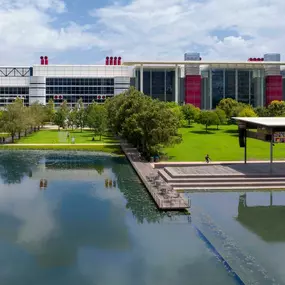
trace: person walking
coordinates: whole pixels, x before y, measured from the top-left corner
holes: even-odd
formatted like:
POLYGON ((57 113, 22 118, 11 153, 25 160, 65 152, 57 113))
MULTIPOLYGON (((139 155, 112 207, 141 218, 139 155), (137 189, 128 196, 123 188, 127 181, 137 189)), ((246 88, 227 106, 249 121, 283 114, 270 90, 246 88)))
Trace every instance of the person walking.
POLYGON ((205 157, 206 163, 209 163, 211 159, 210 158, 208 153, 205 157))

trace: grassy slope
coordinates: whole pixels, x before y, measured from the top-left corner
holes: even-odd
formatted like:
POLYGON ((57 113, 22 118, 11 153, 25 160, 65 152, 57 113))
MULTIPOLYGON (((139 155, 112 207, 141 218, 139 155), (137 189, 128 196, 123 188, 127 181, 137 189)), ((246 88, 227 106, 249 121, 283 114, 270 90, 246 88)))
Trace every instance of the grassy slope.
POLYGON ((17 141, 16 143, 27 144, 31 143, 35 144, 36 143, 41 144, 48 143, 46 144, 53 143, 71 143, 71 138, 75 136, 75 143, 94 143, 94 144, 99 143, 116 143, 117 141, 111 136, 102 136, 102 138, 100 142, 99 137, 95 137, 95 141, 93 142, 92 139, 94 136, 92 132, 93 131, 83 130, 83 132, 79 131, 81 130, 69 131, 45 130, 44 130, 40 131, 32 134, 26 137, 24 137, 17 141), (67 138, 67 133, 69 133, 69 138, 67 138))
POLYGON ((46 145, 48 146, 18 146, 0 145, 0 150, 13 150, 17 149, 26 150, 64 150, 68 151, 72 150, 77 151, 75 150, 92 151, 97 151, 111 153, 119 155, 123 154, 122 153, 120 146, 114 145, 95 145, 97 144, 91 145, 79 146, 75 145, 63 146, 65 145, 59 146, 61 145, 52 146, 46 145))
MULTIPOLYGON (((183 141, 182 143, 171 148, 166 148, 165 151, 169 157, 169 161, 203 161, 206 154, 208 153, 213 161, 243 160, 244 156, 244 149, 239 147, 239 144, 237 130, 237 126, 234 125, 230 126, 221 126, 219 131, 212 127, 207 134, 203 126, 194 124, 192 128, 182 128, 180 131, 183 136, 183 141)), ((247 151, 248 159, 253 160, 268 160, 270 153, 270 144, 268 143, 252 139, 247 139, 247 151)), ((282 160, 285 159, 285 144, 275 144, 274 151, 274 159, 282 160)))

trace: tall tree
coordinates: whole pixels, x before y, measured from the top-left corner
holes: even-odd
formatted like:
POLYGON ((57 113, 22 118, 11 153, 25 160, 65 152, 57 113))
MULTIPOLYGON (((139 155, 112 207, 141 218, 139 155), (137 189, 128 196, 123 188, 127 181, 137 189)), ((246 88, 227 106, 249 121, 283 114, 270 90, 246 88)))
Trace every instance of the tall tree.
POLYGON ((225 112, 227 119, 231 119, 231 118, 233 115, 234 108, 235 108, 240 104, 237 101, 231 98, 225 98, 220 101, 217 107, 225 112))
POLYGON ((198 122, 203 125, 205 125, 206 131, 207 133, 208 131, 208 127, 214 125, 218 125, 219 123, 219 118, 216 112, 212 111, 211 111, 205 110, 207 111, 201 111, 200 115, 199 116, 198 122))
POLYGON ((200 109, 191 104, 186 104, 181 107, 185 120, 187 120, 189 126, 190 124, 191 126, 191 121, 195 120, 195 118, 199 115, 200 111, 200 109))
POLYGON ((52 122, 54 121, 55 111, 55 105, 53 99, 50 98, 46 106, 45 107, 46 119, 48 122, 52 122))
POLYGON ((86 121, 86 111, 83 103, 82 98, 80 98, 77 103, 75 107, 75 108, 76 126, 80 128, 82 133, 83 128, 85 127, 86 121))
POLYGON ((22 100, 18 99, 20 100, 14 100, 16 101, 11 104, 7 105, 6 109, 4 110, 2 115, 0 124, 3 131, 7 132, 11 135, 12 141, 13 143, 17 132, 21 131, 21 128, 23 128, 23 124, 22 122, 24 118, 24 111, 23 104, 22 100))
POLYGON ((222 109, 216 108, 214 112, 215 112, 218 118, 217 125, 217 129, 219 129, 219 125, 223 125, 226 124, 227 120, 225 112, 222 109))
POLYGON ((95 103, 93 103, 89 106, 88 110, 87 121, 88 126, 93 130, 95 136, 99 136, 101 141, 102 135, 104 135, 107 129, 107 124, 108 120, 107 115, 107 111, 104 105, 100 105, 95 103))
POLYGON ((67 105, 67 101, 65 100, 60 106, 60 107, 56 112, 54 118, 54 122, 58 127, 58 129, 63 128, 66 126, 67 116, 68 118, 69 109, 67 105))

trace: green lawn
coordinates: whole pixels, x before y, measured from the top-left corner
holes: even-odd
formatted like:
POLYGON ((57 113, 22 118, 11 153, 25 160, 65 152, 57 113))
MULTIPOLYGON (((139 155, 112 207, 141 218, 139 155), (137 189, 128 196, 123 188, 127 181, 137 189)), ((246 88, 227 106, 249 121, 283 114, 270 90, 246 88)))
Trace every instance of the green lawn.
POLYGON ((25 144, 42 144, 46 143, 47 144, 54 143, 58 144, 63 143, 61 144, 71 143, 71 138, 74 137, 75 139, 75 144, 84 143, 92 143, 96 144, 100 143, 116 143, 118 142, 114 137, 110 136, 102 136, 102 140, 99 140, 99 137, 95 137, 92 131, 86 130, 81 131, 79 130, 72 131, 72 130, 67 131, 63 130, 59 131, 55 130, 42 130, 29 135, 27 137, 23 137, 19 140, 16 141, 16 143, 25 144), (96 141, 92 141, 93 136, 96 141), (68 135, 69 132, 69 139, 68 135))
MULTIPOLYGON (((183 136, 183 142, 173 147, 164 149, 169 161, 203 161, 206 154, 209 154, 211 159, 215 161, 243 160, 244 156, 244 148, 240 148, 238 138, 237 127, 236 125, 224 126, 220 126, 220 130, 216 130, 216 128, 209 129, 209 133, 206 133, 203 126, 196 124, 189 128, 184 128, 180 129, 180 132, 183 136)), ((269 160, 270 152, 270 144, 262 141, 251 139, 247 139, 247 155, 249 160, 269 160)), ((282 160, 285 159, 285 144, 275 144, 273 149, 274 159, 282 160)))

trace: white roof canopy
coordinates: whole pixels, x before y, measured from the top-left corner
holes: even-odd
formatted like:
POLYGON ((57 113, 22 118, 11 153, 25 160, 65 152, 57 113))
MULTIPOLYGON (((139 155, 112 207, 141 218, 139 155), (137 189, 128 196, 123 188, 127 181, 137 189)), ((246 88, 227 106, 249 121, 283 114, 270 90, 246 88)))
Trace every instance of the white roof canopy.
POLYGON ((285 117, 233 117, 235 120, 247 123, 264 126, 267 127, 285 127, 285 117))

